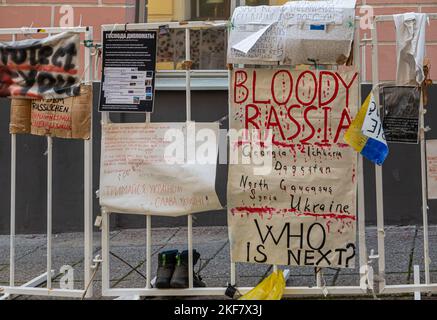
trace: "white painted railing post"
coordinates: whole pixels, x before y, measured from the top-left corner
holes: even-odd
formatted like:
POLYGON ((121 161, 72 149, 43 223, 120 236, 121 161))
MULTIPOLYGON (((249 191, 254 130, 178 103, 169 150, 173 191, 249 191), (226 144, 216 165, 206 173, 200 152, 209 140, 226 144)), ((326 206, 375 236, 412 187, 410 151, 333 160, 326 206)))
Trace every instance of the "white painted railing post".
MULTIPOLYGON (((185 28, 185 50, 186 72, 186 116, 187 124, 192 121, 191 116, 191 51, 191 39, 190 28, 185 28)), ((189 266, 188 270, 189 288, 193 288, 193 218, 191 214, 187 217, 188 241, 188 260, 189 266)), ((187 137, 188 140, 188 134, 187 137)))

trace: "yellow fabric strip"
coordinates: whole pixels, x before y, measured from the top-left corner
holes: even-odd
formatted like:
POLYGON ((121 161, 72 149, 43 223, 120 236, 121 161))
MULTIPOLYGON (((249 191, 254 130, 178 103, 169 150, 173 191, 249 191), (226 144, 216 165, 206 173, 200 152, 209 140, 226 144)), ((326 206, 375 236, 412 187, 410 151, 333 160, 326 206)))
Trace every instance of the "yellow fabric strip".
POLYGON ((362 134, 362 131, 361 131, 364 121, 370 102, 372 93, 370 93, 363 104, 356 117, 352 122, 349 128, 346 132, 344 136, 344 141, 352 147, 358 152, 361 152, 368 141, 368 137, 362 134))

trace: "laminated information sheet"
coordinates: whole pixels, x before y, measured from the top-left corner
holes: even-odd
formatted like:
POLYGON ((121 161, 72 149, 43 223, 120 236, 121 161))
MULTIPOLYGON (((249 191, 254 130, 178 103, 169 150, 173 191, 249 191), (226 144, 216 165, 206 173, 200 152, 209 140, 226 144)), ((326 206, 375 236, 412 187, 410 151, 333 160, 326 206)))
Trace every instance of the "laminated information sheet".
POLYGON ((156 31, 118 31, 120 32, 103 31, 103 38, 102 86, 101 87, 99 111, 120 112, 152 112, 154 104, 155 86, 156 58, 156 51, 157 35, 156 31))

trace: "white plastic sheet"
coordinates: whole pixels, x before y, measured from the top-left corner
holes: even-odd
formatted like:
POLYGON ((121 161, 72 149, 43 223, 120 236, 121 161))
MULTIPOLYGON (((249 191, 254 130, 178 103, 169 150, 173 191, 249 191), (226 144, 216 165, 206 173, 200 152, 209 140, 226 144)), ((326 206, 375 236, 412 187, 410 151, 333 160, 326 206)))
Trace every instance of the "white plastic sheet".
POLYGON ((349 56, 354 35, 355 19, 355 0, 348 0, 343 1, 335 0, 331 1, 291 1, 282 6, 237 7, 232 18, 228 50, 228 63, 243 64, 281 64, 292 65, 313 63, 308 59, 315 60, 320 64, 344 64, 349 56))

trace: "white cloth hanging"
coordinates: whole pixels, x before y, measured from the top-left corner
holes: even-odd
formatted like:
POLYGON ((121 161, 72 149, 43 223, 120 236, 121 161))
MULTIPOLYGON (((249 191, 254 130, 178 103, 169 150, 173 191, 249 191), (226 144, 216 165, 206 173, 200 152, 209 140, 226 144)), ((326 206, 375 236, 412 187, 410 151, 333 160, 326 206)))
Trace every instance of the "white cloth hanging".
POLYGON ((397 84, 401 85, 413 82, 422 83, 424 79, 423 65, 423 61, 425 54, 425 38, 427 15, 422 13, 406 13, 404 14, 398 14, 394 15, 394 20, 396 28, 397 56, 397 84))

